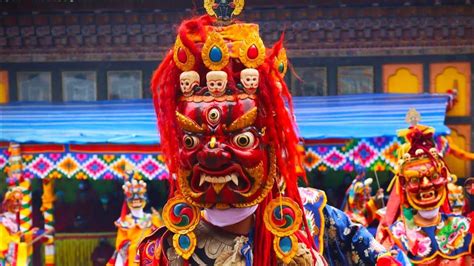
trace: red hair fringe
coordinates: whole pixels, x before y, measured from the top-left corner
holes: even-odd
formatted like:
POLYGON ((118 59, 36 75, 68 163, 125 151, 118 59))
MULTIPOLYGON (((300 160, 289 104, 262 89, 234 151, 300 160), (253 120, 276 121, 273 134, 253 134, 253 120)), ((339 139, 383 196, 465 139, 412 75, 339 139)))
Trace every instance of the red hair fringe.
MULTIPOLYGON (((299 162, 297 146, 299 142, 293 110, 293 104, 289 90, 284 81, 274 66, 275 57, 283 47, 283 35, 269 52, 265 61, 258 69, 260 76, 260 82, 257 94, 259 113, 259 124, 266 127, 266 132, 275 151, 278 170, 286 185, 285 196, 293 198, 303 210, 302 202, 297 187, 297 176, 296 167, 299 162), (281 91, 277 86, 278 81, 282 85, 281 91)), ((161 146, 170 174, 170 197, 174 195, 176 187, 175 175, 177 171, 178 159, 178 145, 179 141, 175 114, 179 90, 179 76, 181 72, 173 62, 173 51, 170 50, 154 73, 151 84, 154 104, 158 122, 161 146)), ((273 250, 273 236, 265 227, 263 220, 263 213, 268 203, 277 195, 277 182, 273 190, 260 204, 256 212, 254 251, 254 266, 276 265, 276 257, 273 250)), ((207 15, 184 21, 180 26, 178 34, 182 42, 196 58, 196 70, 204 80, 203 74, 208 71, 202 63, 199 49, 187 35, 191 33, 198 34, 203 42, 206 38, 206 26, 212 24, 214 20, 207 15)), ((230 87, 235 86, 234 79, 238 78, 244 66, 231 60, 228 66, 222 70, 228 73, 230 87)), ((311 242, 314 249, 315 247, 306 219, 303 219, 308 241, 303 241, 307 244, 311 242)))

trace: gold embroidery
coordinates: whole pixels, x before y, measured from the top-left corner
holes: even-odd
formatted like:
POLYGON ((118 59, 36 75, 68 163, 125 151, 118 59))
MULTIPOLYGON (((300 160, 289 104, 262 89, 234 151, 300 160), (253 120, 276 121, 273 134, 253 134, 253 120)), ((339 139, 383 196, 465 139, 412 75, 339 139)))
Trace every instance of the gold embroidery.
POLYGON ((195 58, 194 56, 189 50, 182 42, 179 36, 176 40, 175 45, 173 51, 173 60, 178 68, 182 70, 183 71, 187 71, 191 70, 194 66, 195 62, 195 58), (186 61, 182 63, 179 59, 178 53, 180 52, 180 48, 186 55, 186 61))
POLYGON ((206 66, 208 68, 212 70, 220 70, 226 66, 229 62, 230 55, 229 54, 229 50, 224 40, 220 34, 216 32, 209 32, 207 38, 207 39, 202 48, 201 55, 203 62, 206 66), (217 57, 220 61, 213 61, 211 58, 211 52, 214 52, 219 55, 217 57))
POLYGON ((263 42, 259 36, 257 32, 252 32, 243 42, 239 50, 239 59, 246 67, 251 68, 256 68, 260 66, 264 62, 265 58, 265 47, 263 42), (250 58, 248 55, 248 50, 254 45, 257 50, 257 56, 254 58, 250 58))

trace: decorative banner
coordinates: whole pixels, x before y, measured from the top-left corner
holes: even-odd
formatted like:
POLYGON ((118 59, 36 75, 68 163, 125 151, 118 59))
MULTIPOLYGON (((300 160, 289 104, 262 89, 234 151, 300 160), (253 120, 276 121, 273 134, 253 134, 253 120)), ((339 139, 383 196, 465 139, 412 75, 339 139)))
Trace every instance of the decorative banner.
MULTIPOLYGON (((158 153, 154 154, 146 153, 93 153, 62 152, 54 153, 47 152, 34 154, 23 154, 23 177, 30 178, 67 178, 103 180, 122 179, 125 169, 133 168, 141 178, 152 180, 158 179, 162 180, 168 178, 168 171, 165 165, 163 156, 158 153)), ((361 166, 368 169, 380 171, 387 171, 394 168, 397 162, 397 156, 396 152, 403 140, 397 137, 378 137, 374 138, 352 139, 338 143, 318 144, 305 144, 304 166, 307 171, 325 171, 329 169, 347 171, 353 171, 355 166, 361 166)), ((448 140, 443 136, 436 136, 435 140, 440 153, 445 154, 448 150, 448 140)), ((0 169, 4 169, 8 162, 8 153, 6 149, 0 149, 0 169)))
MULTIPOLYGON (((63 178, 92 179, 96 180, 101 179, 107 180, 112 179, 122 179, 125 169, 135 169, 139 176, 150 180, 157 179, 166 179, 168 174, 163 157, 158 154, 154 155, 148 154, 96 154, 67 152, 65 153, 53 153, 23 154, 23 177, 28 178, 49 178, 54 179, 63 178)), ((4 150, 0 150, 0 168, 4 168, 7 162, 7 158, 4 150)))
MULTIPOLYGON (((306 152, 303 162, 307 171, 311 171, 315 170, 324 172, 329 169, 353 172, 355 166, 360 166, 367 169, 379 171, 387 171, 394 168, 397 163, 397 149, 404 141, 397 137, 376 137, 378 138, 358 139, 350 139, 344 143, 327 145, 323 144, 313 145, 306 145, 306 152)), ((435 140, 437 144, 438 151, 443 154, 447 153, 448 146, 448 142, 444 136, 436 136, 435 140)))

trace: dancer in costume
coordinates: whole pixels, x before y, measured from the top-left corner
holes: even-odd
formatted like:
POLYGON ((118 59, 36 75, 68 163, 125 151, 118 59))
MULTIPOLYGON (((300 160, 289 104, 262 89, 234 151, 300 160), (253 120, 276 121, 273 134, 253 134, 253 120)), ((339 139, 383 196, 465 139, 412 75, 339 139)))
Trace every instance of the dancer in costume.
POLYGON ((269 265, 285 264, 298 265, 375 264, 379 258, 390 260, 385 251, 362 226, 352 223, 342 211, 326 205, 326 196, 322 191, 297 187, 299 152, 291 97, 283 79, 287 68, 286 53, 281 40, 270 50, 265 47, 259 35, 258 25, 234 22, 232 16, 241 13, 244 0, 211 1, 205 0, 205 7, 209 15, 187 20, 180 25, 175 45, 155 72, 152 82, 153 95, 160 131, 161 144, 170 174, 170 198, 163 210, 164 227, 156 231, 139 244, 139 258, 141 265, 269 265))
POLYGON ((464 190, 463 186, 460 186, 456 185, 457 180, 457 176, 455 175, 451 175, 449 179, 450 180, 447 186, 448 186, 448 197, 451 208, 452 209, 452 213, 461 215, 465 215, 467 211, 466 208, 464 190))
POLYGON ((147 201, 146 196, 146 183, 140 180, 133 179, 130 181, 126 181, 122 188, 124 190, 126 205, 130 211, 128 215, 124 210, 122 215, 115 223, 118 229, 116 241, 116 250, 107 265, 123 266, 132 265, 136 265, 135 260, 138 245, 141 240, 155 229, 162 225, 161 218, 158 213, 149 214, 143 211, 147 201))
POLYGON ((473 242, 471 233, 469 229, 471 220, 460 215, 450 213, 447 195, 448 193, 447 185, 450 174, 448 168, 437 150, 433 139, 434 129, 429 127, 418 124, 420 116, 413 108, 407 115, 407 120, 411 125, 408 129, 400 132, 406 139, 407 143, 403 144, 399 151, 399 161, 395 179, 395 188, 391 193, 388 203, 386 216, 381 223, 380 232, 376 235, 385 245, 391 246, 400 251, 406 253, 411 263, 423 265, 471 265, 472 248, 473 242))
POLYGON ((31 250, 30 246, 37 236, 39 232, 38 228, 33 228, 29 231, 25 232, 21 232, 19 226, 19 220, 18 216, 21 208, 21 203, 23 196, 22 191, 20 187, 12 187, 5 195, 2 205, 3 212, 0 216, 0 265, 15 266, 19 266, 28 265, 31 250))
POLYGON ((376 211, 383 207, 383 189, 379 189, 374 197, 371 196, 371 185, 373 182, 372 178, 365 178, 365 173, 362 172, 358 174, 349 187, 346 192, 344 202, 341 209, 346 213, 353 222, 361 224, 365 227, 368 227, 373 221, 381 219, 376 211))

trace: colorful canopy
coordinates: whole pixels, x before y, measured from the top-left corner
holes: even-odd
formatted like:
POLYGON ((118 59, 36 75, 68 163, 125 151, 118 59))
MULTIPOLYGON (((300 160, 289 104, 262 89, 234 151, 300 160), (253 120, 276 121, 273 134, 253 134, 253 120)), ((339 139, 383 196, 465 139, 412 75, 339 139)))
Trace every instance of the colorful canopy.
MULTIPOLYGON (((0 141, 12 141, 20 143, 81 144, 101 143, 118 144, 159 144, 159 139, 156 120, 151 99, 141 100, 53 103, 13 103, 6 105, 0 105, 1 120, 0 124, 1 130, 0 141)), ((295 112, 301 136, 307 140, 314 140, 332 138, 368 138, 384 136, 396 136, 396 130, 406 127, 405 114, 409 108, 416 108, 422 117, 422 123, 435 127, 437 134, 449 134, 449 129, 444 125, 445 113, 448 97, 444 95, 421 94, 417 95, 393 94, 361 94, 359 95, 316 97, 294 97, 295 112)))

